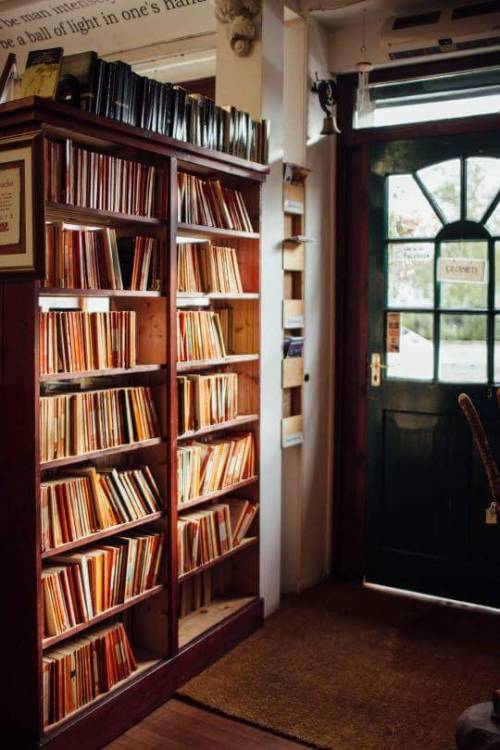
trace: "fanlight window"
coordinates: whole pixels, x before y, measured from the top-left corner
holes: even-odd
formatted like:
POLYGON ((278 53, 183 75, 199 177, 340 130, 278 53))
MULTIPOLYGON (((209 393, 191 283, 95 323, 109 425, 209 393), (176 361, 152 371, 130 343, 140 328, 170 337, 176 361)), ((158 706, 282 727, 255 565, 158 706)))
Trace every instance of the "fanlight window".
POLYGON ((456 383, 484 383, 500 381, 500 159, 486 157, 453 158, 428 166, 413 173, 387 176, 386 189, 387 228, 386 237, 386 312, 388 377, 456 383))

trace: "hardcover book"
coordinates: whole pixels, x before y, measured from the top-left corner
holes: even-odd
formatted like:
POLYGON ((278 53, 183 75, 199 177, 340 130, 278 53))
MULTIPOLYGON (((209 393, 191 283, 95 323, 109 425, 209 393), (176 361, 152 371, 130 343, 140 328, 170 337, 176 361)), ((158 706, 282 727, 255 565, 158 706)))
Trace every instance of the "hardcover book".
POLYGON ((59 80, 63 53, 63 48, 53 48, 51 49, 31 51, 28 56, 26 67, 23 77, 21 88, 21 97, 36 96, 47 98, 54 98, 59 80))

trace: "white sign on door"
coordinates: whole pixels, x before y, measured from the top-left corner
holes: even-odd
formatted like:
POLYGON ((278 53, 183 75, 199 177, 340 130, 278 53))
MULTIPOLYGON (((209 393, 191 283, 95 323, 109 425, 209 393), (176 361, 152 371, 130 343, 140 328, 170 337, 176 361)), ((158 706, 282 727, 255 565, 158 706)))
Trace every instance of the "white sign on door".
POLYGON ((439 281, 466 283, 485 283, 487 279, 487 261, 483 260, 440 257, 438 261, 437 277, 439 281))

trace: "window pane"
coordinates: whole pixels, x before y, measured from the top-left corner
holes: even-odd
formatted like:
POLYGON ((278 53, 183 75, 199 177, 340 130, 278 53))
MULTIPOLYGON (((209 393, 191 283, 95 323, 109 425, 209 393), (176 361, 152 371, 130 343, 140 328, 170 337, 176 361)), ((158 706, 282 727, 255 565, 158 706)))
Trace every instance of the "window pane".
POLYGON ((387 377, 417 380, 430 380, 433 376, 434 357, 433 338, 433 313, 401 313, 400 320, 400 329, 399 352, 387 352, 387 377))
POLYGON ((424 308, 433 306, 434 294, 434 245, 429 243, 398 243, 388 245, 388 307, 399 307, 424 308))
POLYGON ((440 320, 439 380, 446 382, 487 382, 487 347, 486 343, 487 327, 487 319, 485 315, 442 314, 440 320))
POLYGON ((420 178, 449 223, 460 220, 460 196, 461 192, 460 159, 453 159, 429 166, 419 171, 418 174, 420 178))
POLYGON ((414 179, 412 175, 393 175, 388 177, 388 216, 389 238, 433 238, 442 227, 441 223, 414 179))
POLYGON ((500 159, 481 157, 474 157, 467 159, 467 219, 478 221, 481 220, 500 188, 500 159))
POLYGON ((500 202, 496 207, 486 224, 488 231, 494 236, 500 236, 500 202))
POLYGON ((438 268, 438 278, 440 282, 441 294, 440 307, 444 309, 462 309, 466 310, 483 309, 487 308, 488 283, 487 254, 487 243, 482 241, 463 241, 459 242, 445 242, 441 243, 440 258, 438 268), (445 259, 455 259, 455 262, 447 263, 445 259), (456 279, 447 281, 443 278, 456 279), (476 263, 470 261, 480 261, 476 263))

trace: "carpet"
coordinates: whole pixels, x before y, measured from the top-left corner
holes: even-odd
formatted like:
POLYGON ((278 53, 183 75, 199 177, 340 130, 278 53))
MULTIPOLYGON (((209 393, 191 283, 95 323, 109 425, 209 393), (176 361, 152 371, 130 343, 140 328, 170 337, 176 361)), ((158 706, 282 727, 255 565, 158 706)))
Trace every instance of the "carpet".
POLYGON ((460 713, 471 704, 488 700, 492 689, 500 686, 500 661, 498 654, 499 616, 467 611, 380 592, 351 584, 328 582, 298 596, 285 600, 279 612, 269 618, 261 629, 181 689, 178 697, 227 716, 250 723, 315 747, 337 750, 450 750, 454 748, 454 725, 460 713))

